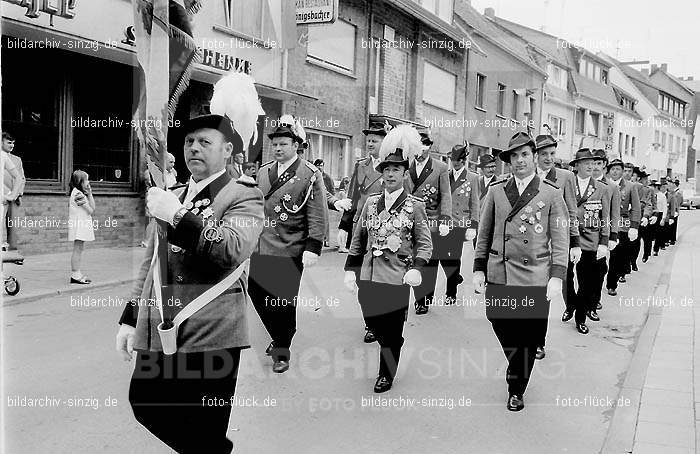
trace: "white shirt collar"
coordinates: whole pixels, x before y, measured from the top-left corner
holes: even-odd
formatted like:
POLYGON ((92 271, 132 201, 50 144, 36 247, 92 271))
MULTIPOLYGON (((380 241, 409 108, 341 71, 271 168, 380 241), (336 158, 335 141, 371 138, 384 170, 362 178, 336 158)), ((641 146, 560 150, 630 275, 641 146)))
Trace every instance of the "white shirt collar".
POLYGON ((428 155, 422 163, 417 160, 418 159, 415 160, 416 166, 416 172, 419 177, 421 173, 428 161, 429 161, 430 157, 428 155))
POLYGON ((385 189, 384 193, 385 199, 385 206, 386 210, 389 210, 393 205, 404 190, 402 186, 400 188, 392 192, 390 192, 385 189))
POLYGON ((379 158, 376 158, 370 155, 370 157, 372 160, 372 165, 375 170, 380 162, 381 162, 379 158))
POLYGON ((602 180, 604 177, 605 176, 601 174, 599 177, 595 178, 596 181, 602 181, 602 180))
POLYGON ((525 179, 520 179, 514 176, 516 184, 518 188, 520 194, 521 194, 534 178, 536 174, 534 173, 529 176, 524 178, 525 179))
POLYGON ((592 177, 588 177, 584 179, 580 178, 577 174, 577 179, 580 193, 584 193, 583 192, 588 186, 590 182, 591 178, 592 177))
POLYGON ((278 176, 280 176, 298 159, 300 158, 298 156, 295 152, 295 155, 288 161, 284 163, 282 163, 278 162, 278 176))
POLYGON ((616 181, 617 180, 609 179, 608 181, 613 183, 614 184, 619 187, 621 185, 622 179, 621 177, 620 179, 616 181))
POLYGON ((188 183, 188 191, 185 199, 185 203, 191 201, 194 197, 211 183, 227 171, 225 168, 221 170, 198 182, 195 182, 191 176, 188 183))
POLYGON ((489 186, 487 185, 494 179, 495 175, 489 178, 488 178, 484 175, 482 175, 482 176, 485 186, 489 186))
POLYGON ((460 170, 457 170, 453 169, 454 180, 456 181, 457 180, 461 177, 462 171, 463 173, 466 167, 467 166, 463 166, 460 170))
POLYGON ((544 178, 551 170, 551 168, 549 169, 544 170, 537 167, 537 172, 538 176, 540 176, 544 178))

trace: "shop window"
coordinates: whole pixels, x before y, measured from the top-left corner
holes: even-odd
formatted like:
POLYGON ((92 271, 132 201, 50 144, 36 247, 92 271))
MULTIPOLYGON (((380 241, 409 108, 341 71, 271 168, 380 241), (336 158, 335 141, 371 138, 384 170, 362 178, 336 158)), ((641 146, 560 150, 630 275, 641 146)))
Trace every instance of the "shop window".
POLYGON ((451 111, 455 110, 456 84, 456 76, 449 72, 445 71, 430 63, 424 62, 423 89, 423 101, 429 104, 451 111))
POLYGON ((25 175, 28 180, 44 180, 58 182, 60 177, 59 100, 63 84, 60 69, 62 64, 60 58, 61 52, 54 50, 34 49, 30 51, 10 48, 7 44, 7 39, 17 39, 10 37, 2 37, 2 130, 11 133, 16 139, 14 153, 22 159, 25 175))
POLYGON ((354 72, 355 66, 356 27, 339 19, 334 24, 308 26, 308 41, 307 54, 310 59, 350 72, 354 72))
POLYGON ((307 137, 310 144, 310 148, 307 152, 307 159, 311 162, 319 158, 324 160, 324 172, 331 176, 332 180, 340 180, 345 176, 345 158, 346 154, 349 149, 349 142, 347 138, 338 136, 325 134, 320 132, 307 132, 307 137))
POLYGON ((89 72, 83 71, 75 72, 73 76, 73 128, 73 169, 85 170, 90 176, 90 180, 96 183, 130 183, 132 160, 132 151, 135 147, 133 129, 130 124, 139 90, 134 83, 134 70, 131 66, 89 57, 79 57, 82 62, 75 67, 90 68, 89 72))

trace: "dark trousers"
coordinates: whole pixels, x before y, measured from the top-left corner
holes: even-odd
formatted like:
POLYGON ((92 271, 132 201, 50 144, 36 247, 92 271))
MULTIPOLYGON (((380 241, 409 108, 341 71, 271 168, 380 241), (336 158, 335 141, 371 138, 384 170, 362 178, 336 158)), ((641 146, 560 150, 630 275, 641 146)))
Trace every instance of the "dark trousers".
POLYGON ((587 310, 591 310, 591 306, 595 309, 594 297, 597 287, 595 282, 598 278, 599 274, 599 262, 596 258, 596 251, 589 251, 583 250, 580 261, 575 265, 569 261, 567 272, 567 295, 566 302, 568 311, 575 311, 575 320, 577 324, 585 323, 587 310), (574 286, 574 265, 576 267, 578 290, 577 292, 574 286))
POLYGON ((674 223, 670 227, 669 242, 675 243, 677 239, 677 232, 678 220, 679 216, 675 216, 674 218, 673 216, 674 223))
POLYGON ((253 254, 251 258, 249 284, 249 293, 254 306, 274 344, 271 354, 274 360, 289 360, 291 343, 296 330, 296 299, 298 295, 303 269, 301 257, 288 257, 253 254))
POLYGON ((629 255, 628 253, 630 271, 632 267, 636 267, 639 254, 640 253, 643 230, 647 227, 642 227, 640 226, 638 230, 639 232, 638 238, 634 241, 630 241, 629 255))
POLYGON ((411 288, 407 285, 397 285, 360 280, 358 284, 358 297, 367 327, 374 332, 380 348, 380 356, 379 375, 388 377, 393 380, 396 374, 400 357, 401 348, 404 342, 402 334, 408 308, 411 288))
POLYGON ((549 310, 549 302, 546 297, 546 287, 529 287, 488 284, 485 291, 486 314, 499 341, 508 362, 508 367, 506 373, 506 380, 509 394, 523 395, 528 384, 534 364, 538 341, 543 337, 542 331, 543 327, 542 319, 547 317, 549 310), (535 301, 532 305, 522 303, 524 301, 535 301), (503 305, 502 301, 509 301, 503 305))
POLYGON ((431 258, 421 271, 422 277, 422 281, 421 285, 414 287, 415 305, 430 305, 433 299, 438 271, 439 259, 444 252, 439 249, 444 246, 443 239, 438 232, 431 232, 431 237, 433 246, 431 258))
POLYGON ((235 392, 241 348, 231 348, 204 352, 184 353, 178 352, 173 355, 165 355, 161 352, 138 351, 136 362, 129 389, 129 400, 136 420, 163 442, 178 453, 200 453, 206 444, 206 452, 217 453, 231 453, 233 443, 226 437, 231 409, 231 400, 235 392))
MULTIPOLYGON (((668 224, 660 225, 660 219, 655 226, 654 243, 653 250, 657 254, 661 247, 665 247, 667 239, 668 224)), ((659 214, 659 220, 661 217, 659 214)))
POLYGON ((439 261, 446 276, 446 296, 456 298, 458 285, 464 281, 460 273, 461 267, 461 259, 466 232, 466 228, 460 227, 455 227, 450 231, 448 235, 439 239, 438 247, 442 252, 439 261))
POLYGON ((610 262, 606 282, 606 288, 616 290, 618 285, 619 278, 628 273, 629 265, 629 258, 631 246, 629 239, 628 232, 624 232, 620 231, 618 235, 619 244, 610 253, 610 262))
POLYGON ((603 257, 603 258, 596 260, 596 269, 595 267, 597 273, 595 277, 593 293, 592 298, 590 305, 589 310, 596 310, 597 304, 601 302, 601 297, 603 286, 605 280, 606 274, 609 270, 608 260, 607 257, 603 257))
MULTIPOLYGON (((658 226, 658 221, 654 224, 646 224, 648 225, 640 229, 640 235, 643 241, 643 258, 647 258, 651 255, 653 244, 655 240, 658 226)), ((654 213, 653 215, 657 216, 657 219, 661 218, 659 213, 654 213)))

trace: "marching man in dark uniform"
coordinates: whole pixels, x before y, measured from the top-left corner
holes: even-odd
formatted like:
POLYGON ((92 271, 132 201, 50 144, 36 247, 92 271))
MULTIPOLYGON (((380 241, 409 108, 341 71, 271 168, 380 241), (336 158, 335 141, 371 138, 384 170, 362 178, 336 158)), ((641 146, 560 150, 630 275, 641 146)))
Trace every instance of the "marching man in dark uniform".
POLYGON ((127 361, 137 351, 136 363, 129 391, 129 399, 136 419, 171 448, 180 453, 198 453, 206 443, 206 452, 229 453, 234 445, 226 437, 231 409, 230 401, 234 395, 241 349, 249 347, 246 317, 247 293, 247 276, 244 272, 235 282, 226 282, 228 275, 248 259, 256 245, 263 226, 263 196, 253 183, 232 180, 224 167, 238 139, 227 118, 217 115, 207 115, 192 119, 185 124, 184 157, 192 176, 188 184, 172 193, 153 187, 148 191, 147 204, 150 215, 169 224, 167 232, 168 251, 167 276, 162 276, 169 298, 163 297, 163 306, 176 307, 179 315, 205 291, 219 290, 206 300, 206 305, 186 319, 176 331, 177 352, 166 356, 157 327, 163 318, 151 302, 157 285, 154 280, 157 268, 153 262, 157 232, 152 228, 144 260, 133 288, 132 299, 123 312, 116 341, 118 350, 127 361))
POLYGON ((641 247, 641 242, 643 235, 645 226, 648 225, 648 218, 650 215, 649 202, 649 198, 646 187, 642 181, 645 174, 642 170, 630 163, 625 163, 625 167, 623 173, 623 177, 631 183, 637 192, 640 203, 640 223, 638 231, 638 236, 636 240, 630 242, 630 247, 628 256, 629 262, 627 269, 629 273, 638 271, 637 260, 641 247))
POLYGON ((437 277, 439 259, 446 255, 447 250, 441 250, 442 244, 440 238, 448 235, 450 229, 449 225, 452 215, 452 203, 448 169, 447 165, 429 156, 429 150, 433 142, 428 135, 424 133, 421 140, 422 145, 420 153, 416 154, 415 158, 409 169, 409 178, 404 180, 405 189, 412 195, 420 198, 424 201, 433 244, 432 257, 423 270, 423 283, 414 289, 415 303, 415 314, 420 315, 426 314, 433 299, 437 277))
POLYGON ((577 225, 579 232, 579 242, 582 249, 581 260, 575 265, 578 284, 578 292, 574 286, 574 264, 569 264, 567 272, 567 291, 566 308, 562 316, 562 321, 566 322, 575 316, 576 327, 579 333, 586 334, 590 331, 586 324, 586 316, 595 308, 597 281, 600 277, 598 266, 600 260, 605 258, 608 252, 608 244, 610 233, 610 194, 607 185, 596 180, 591 177, 596 157, 589 149, 585 148, 577 151, 574 161, 569 162, 571 166, 575 166, 577 179, 577 218, 570 220, 577 225))
POLYGON ((610 252, 610 266, 606 282, 608 295, 617 296, 616 290, 619 282, 626 282, 624 276, 628 265, 632 246, 631 242, 638 238, 638 229, 641 218, 641 213, 638 190, 632 183, 622 178, 624 163, 619 159, 615 159, 608 164, 609 183, 618 188, 620 195, 620 221, 618 237, 619 243, 615 249, 610 252))
POLYGON ((675 245, 677 237, 677 231, 678 219, 681 206, 683 202, 683 197, 682 192, 679 188, 680 182, 677 178, 671 182, 671 184, 668 197, 670 201, 671 194, 674 198, 674 202, 675 210, 671 219, 669 228, 670 232, 668 240, 669 245, 675 245))
POLYGON ((640 199, 645 205, 643 211, 643 216, 640 222, 640 236, 643 240, 642 255, 642 262, 646 264, 651 254, 657 219, 655 215, 657 207, 657 199, 655 190, 653 185, 649 180, 649 174, 640 169, 640 181, 642 184, 642 188, 640 191, 640 199))
POLYGON ((464 280, 460 273, 461 267, 461 258, 465 241, 473 241, 476 237, 478 226, 480 206, 479 199, 479 176, 467 169, 466 162, 468 155, 468 145, 465 141, 464 145, 456 145, 452 148, 451 155, 452 168, 449 172, 449 178, 452 201, 452 226, 447 236, 435 238, 439 242, 433 245, 443 252, 440 261, 446 276, 446 290, 445 305, 450 305, 456 303, 457 288, 464 280))
POLYGON ((315 166, 297 155, 297 144, 303 141, 293 126, 283 125, 267 136, 271 139, 274 160, 261 166, 257 175, 257 181, 265 199, 265 225, 258 245, 251 259, 250 274, 250 293, 253 304, 272 339, 266 353, 272 356, 274 373, 284 373, 289 367, 291 342, 296 330, 296 302, 303 270, 314 265, 320 256, 326 229, 327 198, 321 173, 315 166))
MULTIPOLYGON (((576 219, 577 208, 576 203, 576 176, 570 171, 563 169, 559 169, 555 167, 555 161, 557 142, 551 135, 539 135, 535 138, 537 157, 537 173, 540 179, 546 179, 558 186, 566 205, 569 216, 569 219, 576 219)), ((580 259, 582 252, 579 243, 579 235, 578 228, 574 222, 568 222, 569 236, 569 247, 570 261, 575 265, 580 259)), ((538 345, 536 359, 542 359, 545 355, 545 343, 548 324, 548 318, 544 318, 543 323, 545 324, 541 341, 538 345)))
POLYGON ((479 178, 479 186, 480 202, 483 203, 488 188, 491 183, 495 181, 496 165, 496 159, 492 155, 486 154, 479 157, 479 163, 477 166, 481 171, 481 175, 479 178))
POLYGON ((358 297, 366 324, 375 334, 380 347, 380 361, 378 377, 374 386, 374 392, 381 393, 389 390, 392 386, 398 366, 401 349, 404 342, 402 335, 410 299, 410 286, 421 285, 421 271, 431 257, 432 247, 425 209, 422 200, 407 193, 403 186, 403 181, 413 154, 420 150, 420 137, 413 127, 402 124, 389 132, 381 147, 379 169, 382 173, 384 181, 384 191, 368 197, 353 234, 351 246, 345 266, 345 285, 353 290, 358 286, 358 297), (358 273, 361 279, 356 279, 358 273))
POLYGON ((480 292, 485 291, 486 314, 500 343, 508 362, 506 377, 509 397, 507 403, 508 411, 520 411, 524 406, 523 395, 527 387, 535 360, 536 350, 545 326, 542 321, 549 313, 549 300, 562 301, 562 282, 565 276, 569 254, 568 214, 564 200, 557 186, 548 180, 539 178, 535 172, 535 143, 528 134, 521 132, 511 138, 506 150, 498 156, 512 165, 513 177, 493 182, 487 193, 481 212, 478 238, 474 262, 474 286, 480 292))
MULTIPOLYGON (((340 222, 339 229, 349 232, 346 245, 339 245, 339 252, 346 252, 352 239, 352 233, 367 199, 370 194, 377 193, 382 190, 382 173, 377 169, 380 162, 379 153, 383 139, 392 128, 388 121, 384 124, 373 120, 368 128, 363 130, 368 156, 357 162, 350 180, 347 197, 352 201, 351 209, 344 212, 340 222)), ((364 343, 373 343, 377 338, 369 327, 365 326, 364 343)))

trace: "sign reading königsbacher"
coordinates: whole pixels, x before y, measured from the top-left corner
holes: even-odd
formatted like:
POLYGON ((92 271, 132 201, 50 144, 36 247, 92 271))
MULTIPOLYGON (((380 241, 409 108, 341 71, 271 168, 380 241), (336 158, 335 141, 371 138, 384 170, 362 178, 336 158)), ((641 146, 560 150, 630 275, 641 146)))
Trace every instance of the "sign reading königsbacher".
POLYGON ((338 0, 296 0, 296 24, 307 24, 334 23, 338 16, 338 0))
POLYGON ((69 19, 73 18, 77 0, 59 0, 54 2, 50 2, 42 0, 5 0, 6 2, 18 5, 27 8, 26 17, 35 18, 39 17, 41 12, 69 19))

